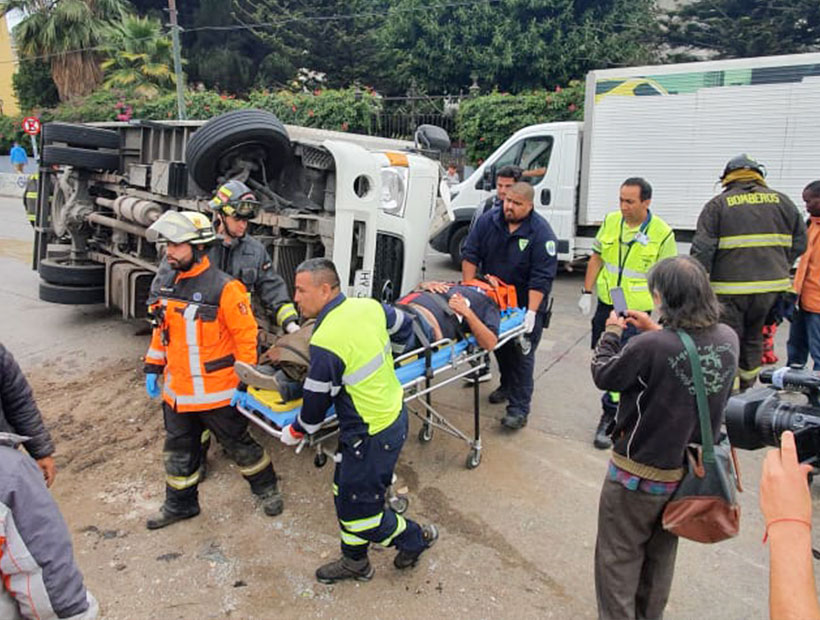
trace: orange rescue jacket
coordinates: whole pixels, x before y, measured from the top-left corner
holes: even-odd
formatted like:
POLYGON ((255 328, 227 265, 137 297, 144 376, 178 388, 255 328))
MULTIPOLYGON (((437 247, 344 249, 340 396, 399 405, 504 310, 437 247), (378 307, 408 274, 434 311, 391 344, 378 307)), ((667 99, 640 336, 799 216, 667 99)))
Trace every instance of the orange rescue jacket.
POLYGON ((229 405, 239 381, 232 367, 236 360, 256 364, 257 325, 249 304, 247 292, 243 284, 213 267, 206 256, 189 270, 177 274, 172 285, 160 289, 157 300, 152 306, 155 323, 150 347, 145 358, 147 372, 164 373, 163 400, 179 412, 205 411, 229 405))

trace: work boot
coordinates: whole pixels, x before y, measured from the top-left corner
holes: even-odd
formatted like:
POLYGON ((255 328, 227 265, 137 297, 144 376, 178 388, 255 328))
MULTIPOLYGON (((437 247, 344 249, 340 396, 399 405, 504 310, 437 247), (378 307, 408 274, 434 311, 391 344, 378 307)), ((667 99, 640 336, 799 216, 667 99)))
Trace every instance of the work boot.
POLYGON ((606 415, 601 416, 601 417, 595 433, 593 444, 596 449, 602 450, 606 450, 611 448, 613 444, 608 432, 612 420, 606 415))
POLYGON ((181 513, 171 512, 163 505, 158 512, 151 516, 146 521, 146 525, 147 529, 152 530, 160 529, 179 521, 191 518, 200 514, 200 508, 197 506, 187 512, 181 513))
POLYGON ((277 487, 264 492, 258 496, 262 507, 265 514, 272 517, 281 514, 283 510, 284 504, 282 496, 277 487))
POLYGON ((371 580, 375 572, 367 557, 357 560, 342 556, 340 559, 330 562, 319 567, 316 571, 316 577, 319 582, 325 584, 332 584, 339 581, 350 579, 366 582, 371 580))
POLYGON ((234 370, 241 381, 246 384, 258 388, 280 392, 280 387, 274 375, 276 369, 268 365, 253 365, 238 361, 234 363, 234 370))
POLYGON ((422 525, 422 533, 423 539, 426 544, 424 548, 416 552, 411 552, 399 550, 394 559, 394 567, 401 570, 415 566, 419 558, 423 552, 433 546, 439 537, 438 529, 434 524, 422 525))
POLYGON ((501 422, 503 426, 511 430, 518 430, 525 427, 527 424, 527 416, 508 412, 504 417, 501 422))
POLYGON ((506 391, 500 387, 490 393, 488 399, 491 404, 501 404, 507 402, 508 398, 506 391))

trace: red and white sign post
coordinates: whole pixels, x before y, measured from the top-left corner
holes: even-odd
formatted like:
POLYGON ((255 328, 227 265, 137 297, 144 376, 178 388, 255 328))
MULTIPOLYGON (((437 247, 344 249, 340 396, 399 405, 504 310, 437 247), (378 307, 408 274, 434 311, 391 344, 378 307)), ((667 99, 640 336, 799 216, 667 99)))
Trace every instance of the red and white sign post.
POLYGON ((22 124, 23 131, 30 136, 32 144, 33 152, 35 161, 39 161, 39 158, 37 146, 37 141, 35 136, 39 134, 41 130, 41 124, 39 119, 32 116, 30 116, 23 119, 22 124))

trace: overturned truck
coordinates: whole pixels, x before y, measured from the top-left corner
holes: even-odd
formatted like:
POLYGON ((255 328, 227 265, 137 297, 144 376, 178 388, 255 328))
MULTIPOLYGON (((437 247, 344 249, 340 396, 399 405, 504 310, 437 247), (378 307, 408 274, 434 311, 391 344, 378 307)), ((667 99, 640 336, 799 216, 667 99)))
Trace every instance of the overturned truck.
POLYGON ((146 300, 160 258, 154 245, 146 241, 145 231, 166 209, 208 211, 207 202, 218 185, 230 178, 240 178, 254 190, 263 205, 258 217, 251 221, 250 233, 267 245, 274 266, 292 290, 295 266, 305 258, 327 256, 336 263, 346 294, 392 300, 419 282, 428 238, 449 221, 449 196, 437 155, 450 146, 446 132, 434 126, 420 126, 415 143, 283 125, 274 115, 260 110, 235 110, 205 122, 187 121, 79 124, 51 123, 44 125, 34 213, 35 240, 33 266, 40 274, 40 299, 61 304, 103 304, 121 310, 123 318, 140 318, 146 315, 146 300))

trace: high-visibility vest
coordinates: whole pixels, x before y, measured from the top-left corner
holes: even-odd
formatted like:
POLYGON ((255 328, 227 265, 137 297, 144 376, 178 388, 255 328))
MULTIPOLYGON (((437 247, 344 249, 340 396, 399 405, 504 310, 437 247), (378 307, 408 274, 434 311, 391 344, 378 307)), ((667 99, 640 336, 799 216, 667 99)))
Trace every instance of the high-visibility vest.
POLYGON ((387 330, 384 310, 377 300, 363 298, 347 298, 325 316, 313 333, 310 343, 332 352, 341 359, 344 365, 343 385, 352 402, 356 412, 367 426, 369 435, 373 435, 390 426, 400 414, 403 401, 403 390, 394 372, 391 344, 387 330))
POLYGON ((653 213, 647 223, 641 227, 635 238, 622 243, 623 217, 619 210, 607 215, 593 247, 600 253, 603 264, 596 281, 599 299, 608 305, 612 305, 611 287, 622 286, 628 309, 647 311, 653 310, 653 300, 648 289, 647 278, 649 270, 659 259, 659 255, 664 243, 673 232, 670 226, 653 213))
POLYGON ((152 306, 152 311, 157 318, 150 347, 145 357, 146 372, 164 372, 163 399, 178 412, 206 411, 229 405, 239 381, 233 369, 234 361, 256 364, 257 325, 252 313, 244 285, 211 266, 206 256, 201 261, 187 271, 177 274, 173 284, 159 289, 157 302, 152 306))

